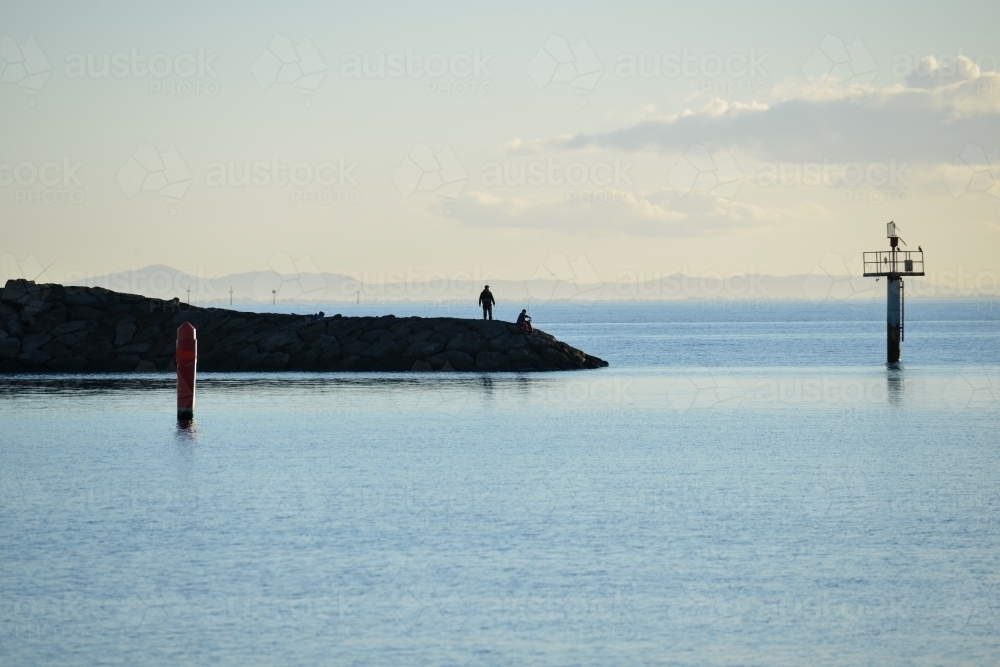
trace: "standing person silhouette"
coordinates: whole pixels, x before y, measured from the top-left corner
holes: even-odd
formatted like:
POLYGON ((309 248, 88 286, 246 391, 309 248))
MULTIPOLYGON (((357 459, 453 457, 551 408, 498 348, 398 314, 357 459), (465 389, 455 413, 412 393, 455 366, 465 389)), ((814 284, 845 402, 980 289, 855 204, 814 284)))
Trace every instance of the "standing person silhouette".
POLYGON ((483 309, 483 320, 493 320, 493 305, 495 305, 495 300, 489 288, 489 285, 486 285, 481 293, 479 297, 479 303, 483 309))

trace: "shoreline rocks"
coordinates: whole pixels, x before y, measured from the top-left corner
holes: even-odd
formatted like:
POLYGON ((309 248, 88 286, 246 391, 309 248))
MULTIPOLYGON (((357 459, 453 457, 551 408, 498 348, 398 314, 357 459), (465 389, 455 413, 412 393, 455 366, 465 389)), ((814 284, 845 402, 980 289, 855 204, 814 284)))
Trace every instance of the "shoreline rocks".
POLYGON ((97 287, 73 287, 10 279, 0 292, 0 374, 23 373, 159 372, 173 371, 176 328, 187 319, 197 328, 200 371, 338 371, 361 372, 406 371, 511 371, 524 372, 605 368, 608 363, 559 341, 541 330, 525 335, 513 323, 456 318, 382 317, 344 317, 337 315, 318 320, 313 316, 242 312, 215 308, 200 308, 181 303, 116 292, 97 287))

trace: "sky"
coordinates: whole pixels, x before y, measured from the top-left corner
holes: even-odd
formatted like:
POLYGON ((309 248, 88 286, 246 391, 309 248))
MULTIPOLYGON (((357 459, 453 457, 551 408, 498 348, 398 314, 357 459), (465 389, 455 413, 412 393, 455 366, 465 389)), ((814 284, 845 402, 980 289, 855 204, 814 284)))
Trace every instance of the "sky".
POLYGON ((683 272, 690 275, 860 273, 860 252, 886 249, 885 223, 894 219, 909 247, 925 249, 929 282, 946 273, 994 294, 1000 269, 1000 74, 1000 6, 996 3, 466 3, 59 3, 2 1, 0 7, 3 70, 0 86, 0 273, 61 281, 160 264, 207 276, 274 269, 398 276, 459 275, 521 280, 582 267, 605 282, 683 272))

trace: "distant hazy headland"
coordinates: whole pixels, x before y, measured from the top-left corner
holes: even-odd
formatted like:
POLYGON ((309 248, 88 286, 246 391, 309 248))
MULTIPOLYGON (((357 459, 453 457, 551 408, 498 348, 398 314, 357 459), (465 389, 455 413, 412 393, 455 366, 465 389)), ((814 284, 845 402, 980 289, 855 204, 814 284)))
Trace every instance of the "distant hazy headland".
MULTIPOLYGON (((568 301, 795 300, 813 301, 885 299, 884 283, 847 273, 847 266, 817 267, 812 273, 779 277, 754 273, 672 273, 665 275, 624 272, 611 282, 600 280, 590 266, 577 263, 542 268, 531 280, 508 280, 465 272, 445 273, 388 272, 345 274, 300 270, 293 264, 222 276, 210 272, 197 275, 159 264, 133 270, 99 275, 70 275, 67 284, 94 287, 162 299, 181 298, 202 305, 290 303, 470 301, 473 305, 482 286, 488 283, 499 300, 521 303, 568 301)), ((996 298, 998 291, 996 277, 959 276, 943 271, 939 275, 907 282, 908 298, 996 298)))

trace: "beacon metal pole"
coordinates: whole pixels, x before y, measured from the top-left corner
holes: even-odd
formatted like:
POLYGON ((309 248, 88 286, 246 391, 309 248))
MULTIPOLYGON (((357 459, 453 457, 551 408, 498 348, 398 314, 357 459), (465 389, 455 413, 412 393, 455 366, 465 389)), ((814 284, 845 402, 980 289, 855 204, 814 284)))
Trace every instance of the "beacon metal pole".
POLYGON ((901 345, 902 339, 901 335, 902 325, 901 288, 902 278, 890 276, 887 282, 887 361, 891 363, 898 362, 901 357, 901 345))
POLYGON ((890 251, 865 252, 863 259, 864 264, 863 275, 871 277, 887 277, 887 363, 898 363, 901 359, 901 345, 904 339, 904 303, 903 276, 925 276, 922 246, 916 251, 901 251, 898 246, 901 239, 898 234, 899 229, 893 221, 887 224, 887 234, 890 244, 890 251))

